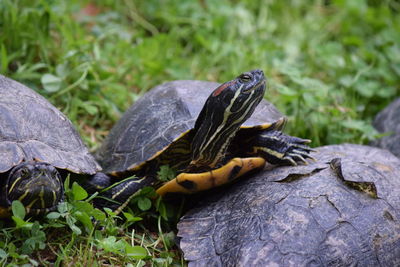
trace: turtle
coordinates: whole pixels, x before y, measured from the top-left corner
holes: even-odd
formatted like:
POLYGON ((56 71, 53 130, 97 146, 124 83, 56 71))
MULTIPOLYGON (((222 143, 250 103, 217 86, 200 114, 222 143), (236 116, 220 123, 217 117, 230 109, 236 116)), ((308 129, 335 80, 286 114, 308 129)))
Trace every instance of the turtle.
POLYGON ((64 196, 63 181, 68 173, 82 177, 94 175, 101 170, 100 166, 89 152, 70 120, 42 96, 25 86, 0 74, 0 191, 0 218, 10 217, 10 207, 13 200, 20 200, 30 215, 40 215, 54 209, 64 196))
POLYGON ((391 152, 398 157, 400 157, 400 98, 397 98, 376 116, 373 122, 373 126, 381 133, 388 133, 388 135, 381 138, 373 141, 371 144, 378 147, 382 148, 387 149, 391 152))
POLYGON ((281 132, 286 120, 272 105, 263 100, 266 84, 266 79, 262 70, 256 69, 242 74, 230 81, 221 84, 197 81, 175 81, 159 86, 147 93, 130 108, 114 126, 96 154, 96 158, 109 178, 109 181, 88 181, 92 186, 102 192, 95 201, 96 206, 110 208, 119 212, 125 207, 138 190, 145 186, 154 186, 158 195, 166 197, 176 194, 191 194, 225 184, 249 172, 263 168, 266 161, 279 165, 305 163, 311 149, 308 144, 310 140, 290 136, 281 132), (163 165, 167 165, 179 174, 173 179, 163 184, 157 178, 157 173, 163 165), (271 121, 266 121, 265 114, 269 114, 271 121))
POLYGON ((204 198, 182 217, 178 225, 177 240, 189 267, 200 266, 400 266, 400 160, 388 151, 370 146, 350 144, 316 147, 317 152, 310 152, 316 161, 309 164, 289 167, 283 166, 255 173, 248 179, 239 180, 232 186, 204 198))

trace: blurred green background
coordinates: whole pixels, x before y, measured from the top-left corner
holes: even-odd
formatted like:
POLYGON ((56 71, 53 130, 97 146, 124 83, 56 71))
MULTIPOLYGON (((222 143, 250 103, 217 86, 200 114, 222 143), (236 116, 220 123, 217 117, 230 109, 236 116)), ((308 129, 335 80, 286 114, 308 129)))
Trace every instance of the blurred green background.
POLYGON ((365 143, 377 135, 370 125, 373 116, 400 93, 400 2, 387 0, 324 0, 293 0, 289 1, 259 0, 238 1, 218 0, 199 0, 121 1, 0 0, 0 72, 37 90, 65 113, 75 124, 90 147, 95 149, 118 118, 141 94, 158 84, 175 79, 194 79, 224 82, 249 69, 262 68, 269 79, 269 88, 265 98, 272 102, 289 118, 288 133, 313 140, 313 146, 346 142, 365 143))
MULTIPOLYGON (((99 146, 109 130, 127 108, 146 91, 163 82, 180 79, 193 79, 223 82, 233 78, 242 72, 256 68, 263 69, 269 80, 269 88, 265 97, 289 117, 287 133, 314 140, 312 146, 347 142, 367 143, 378 135, 370 124, 374 115, 400 94, 400 0, 394 0, 242 0, 149 0, 145 1, 115 0, 0 0, 0 73, 28 85, 47 98, 71 119, 92 151, 99 146)), ((28 266, 101 266, 180 266, 186 264, 174 243, 174 225, 165 226, 163 219, 170 210, 164 209, 164 217, 149 210, 153 203, 143 195, 138 196, 139 211, 131 211, 121 214, 122 220, 110 211, 103 212, 92 207, 87 199, 87 194, 77 183, 66 189, 67 202, 60 204, 57 211, 49 214, 39 222, 24 218, 24 207, 14 209, 13 223, 0 221, 0 266, 28 266)))

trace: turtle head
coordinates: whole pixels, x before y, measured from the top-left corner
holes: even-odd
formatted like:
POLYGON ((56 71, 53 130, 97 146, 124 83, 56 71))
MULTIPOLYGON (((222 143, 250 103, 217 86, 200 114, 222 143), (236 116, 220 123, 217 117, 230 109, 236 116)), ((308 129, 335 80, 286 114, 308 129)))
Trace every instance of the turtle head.
POLYGON ((191 165, 202 166, 206 166, 214 168, 217 163, 220 162, 230 141, 244 121, 250 117, 259 103, 263 98, 266 86, 266 80, 263 71, 259 70, 254 70, 243 73, 233 80, 224 83, 214 90, 207 100, 195 124, 194 131, 195 135, 192 142, 192 160, 191 165))
POLYGON ((58 203, 63 199, 63 185, 61 177, 56 168, 46 163, 38 162, 24 162, 13 168, 9 174, 5 188, 5 199, 8 205, 11 205, 12 201, 17 200, 21 201, 29 213, 33 215, 43 213, 54 209, 58 203))
POLYGON ((246 99, 256 101, 257 97, 259 99, 258 102, 262 99, 265 91, 266 80, 264 74, 262 70, 254 70, 242 73, 235 79, 224 83, 214 90, 208 99, 213 99, 216 101, 226 100, 230 104, 234 99, 234 103, 239 103, 245 101, 246 99))

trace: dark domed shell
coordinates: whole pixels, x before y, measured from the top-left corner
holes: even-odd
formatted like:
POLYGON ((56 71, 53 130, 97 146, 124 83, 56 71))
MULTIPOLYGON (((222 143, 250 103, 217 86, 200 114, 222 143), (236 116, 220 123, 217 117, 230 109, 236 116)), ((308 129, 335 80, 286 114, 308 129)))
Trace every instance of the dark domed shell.
POLYGON ((400 157, 400 97, 394 101, 377 115, 375 119, 373 124, 376 129, 381 133, 388 133, 388 135, 381 138, 373 142, 372 145, 386 149, 390 151, 398 157, 400 157))
POLYGON ((400 160, 387 151, 371 147, 347 144, 322 147, 313 155, 318 161, 309 165, 293 167, 282 167, 264 171, 228 187, 222 193, 206 196, 210 200, 201 204, 183 217, 178 225, 181 249, 190 266, 400 266, 400 160))
POLYGON ((32 90, 17 82, 0 75, 0 173, 6 172, 14 166, 23 161, 28 161, 35 160, 48 163, 60 169, 66 169, 76 173, 93 174, 101 168, 88 151, 69 119, 53 106, 44 98, 32 90))
MULTIPOLYGON (((102 146, 97 153, 97 158, 107 174, 113 171, 123 171, 132 165, 140 163, 146 160, 169 144, 182 133, 192 128, 207 98, 215 88, 219 87, 218 83, 199 81, 175 81, 160 85, 149 91, 127 110, 123 116, 112 129, 102 146)), ((250 126, 275 121, 282 116, 273 105, 263 100, 258 106, 250 119, 243 124, 250 126)))

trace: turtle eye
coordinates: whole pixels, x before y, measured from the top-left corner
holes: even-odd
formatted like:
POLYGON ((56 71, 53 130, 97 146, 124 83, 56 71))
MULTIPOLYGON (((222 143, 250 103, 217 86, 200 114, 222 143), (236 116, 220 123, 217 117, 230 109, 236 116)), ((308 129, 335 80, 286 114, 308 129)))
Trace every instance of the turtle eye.
POLYGON ((22 178, 26 178, 27 177, 29 173, 28 169, 24 168, 23 167, 20 171, 20 174, 22 178))
POLYGON ((57 177, 59 174, 58 170, 56 169, 55 168, 52 172, 52 175, 55 177, 57 177))
POLYGON ((252 77, 248 74, 245 73, 241 75, 238 77, 242 80, 240 81, 246 82, 250 81, 252 77))

